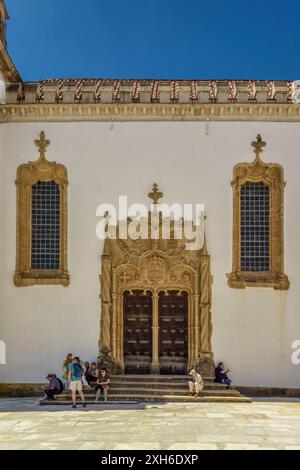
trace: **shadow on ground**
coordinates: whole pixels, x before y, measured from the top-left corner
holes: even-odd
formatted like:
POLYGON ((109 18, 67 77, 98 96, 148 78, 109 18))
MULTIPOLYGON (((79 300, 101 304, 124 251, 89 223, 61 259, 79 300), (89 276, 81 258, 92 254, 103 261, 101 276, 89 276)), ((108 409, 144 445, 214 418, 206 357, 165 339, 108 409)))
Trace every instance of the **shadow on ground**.
POLYGON ((98 403, 94 405, 88 405, 84 409, 81 402, 77 402, 77 409, 73 410, 71 404, 63 405, 46 405, 40 406, 40 398, 32 397, 34 398, 0 398, 0 413, 15 412, 41 412, 45 411, 50 412, 56 412, 71 411, 75 413, 77 411, 83 411, 85 412, 92 411, 123 410, 140 410, 160 408, 166 406, 166 403, 139 403, 141 402, 127 403, 98 403))

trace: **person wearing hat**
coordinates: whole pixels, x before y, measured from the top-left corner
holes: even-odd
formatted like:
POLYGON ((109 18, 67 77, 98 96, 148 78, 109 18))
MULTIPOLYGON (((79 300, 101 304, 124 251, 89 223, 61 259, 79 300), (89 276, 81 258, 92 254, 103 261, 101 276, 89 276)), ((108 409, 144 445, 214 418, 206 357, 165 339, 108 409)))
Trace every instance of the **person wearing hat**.
POLYGON ((49 375, 45 378, 49 381, 49 386, 45 387, 44 391, 48 400, 54 400, 54 396, 60 394, 61 392, 61 385, 55 374, 47 374, 49 375))
POLYGON ((189 383, 190 396, 196 395, 194 396, 197 397, 199 396, 201 391, 203 391, 204 387, 204 383, 201 375, 194 369, 192 369, 189 375, 193 378, 192 379, 189 383))

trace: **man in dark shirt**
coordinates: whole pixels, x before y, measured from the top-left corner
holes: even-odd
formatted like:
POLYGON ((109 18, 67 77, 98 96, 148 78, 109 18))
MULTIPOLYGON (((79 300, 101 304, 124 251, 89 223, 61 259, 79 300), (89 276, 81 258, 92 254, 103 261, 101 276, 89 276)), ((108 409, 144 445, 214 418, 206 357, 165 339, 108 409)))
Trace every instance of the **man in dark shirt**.
POLYGON ((60 394, 61 392, 61 387, 59 382, 55 375, 56 374, 49 374, 47 377, 48 382, 49 380, 49 385, 46 389, 45 387, 45 391, 48 400, 54 400, 54 396, 60 394))
POLYGON ((227 375, 229 371, 228 369, 226 370, 223 363, 219 363, 216 369, 215 370, 215 382, 217 383, 226 384, 229 389, 231 382, 227 375))

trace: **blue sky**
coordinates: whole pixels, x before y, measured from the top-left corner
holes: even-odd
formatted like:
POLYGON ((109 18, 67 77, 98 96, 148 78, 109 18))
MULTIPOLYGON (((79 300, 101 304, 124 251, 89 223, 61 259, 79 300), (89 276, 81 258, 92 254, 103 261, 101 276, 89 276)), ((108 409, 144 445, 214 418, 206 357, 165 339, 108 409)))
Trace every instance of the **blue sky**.
POLYGON ((300 79, 299 23, 300 13, 300 0, 253 0, 249 2, 238 0, 194 0, 126 0, 5 0, 11 17, 8 26, 8 49, 24 81, 63 77, 68 78, 98 78, 223 79, 300 79))

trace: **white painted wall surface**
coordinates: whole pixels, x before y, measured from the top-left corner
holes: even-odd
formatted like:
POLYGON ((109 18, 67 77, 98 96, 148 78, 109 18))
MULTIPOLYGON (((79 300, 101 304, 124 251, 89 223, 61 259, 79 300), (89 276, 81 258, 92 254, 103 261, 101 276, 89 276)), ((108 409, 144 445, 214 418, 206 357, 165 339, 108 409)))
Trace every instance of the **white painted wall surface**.
POLYGON ((6 104, 6 84, 3 76, 0 71, 0 104, 6 104))
POLYGON ((103 245, 96 237, 96 206, 102 202, 117 203, 118 195, 128 195, 129 202, 148 202, 147 194, 156 180, 165 195, 164 202, 205 203, 207 216, 206 229, 214 279, 213 294, 213 345, 216 361, 221 359, 230 367, 235 384, 243 385, 300 387, 300 367, 291 364, 292 342, 300 337, 300 248, 300 189, 299 180, 300 158, 300 124, 294 123, 226 122, 210 123, 210 134, 205 134, 205 122, 174 122, 132 123, 115 123, 111 131, 111 123, 34 123, 6 124, 0 126, 0 214, 1 218, 0 237, 0 338, 7 343, 7 366, 0 365, 0 382, 42 382, 49 371, 59 373, 61 363, 66 353, 79 354, 83 360, 96 359, 100 313, 99 288, 100 257, 103 245), (230 289, 227 285, 226 273, 230 272, 232 259, 232 192, 231 183, 233 166, 239 162, 251 162, 254 157, 250 144, 259 132, 268 143, 263 159, 284 165, 287 185, 285 195, 285 250, 286 270, 291 282, 290 291, 280 292, 266 288, 230 289), (69 265, 71 283, 69 288, 40 286, 25 288, 15 288, 13 282, 16 248, 16 172, 18 165, 37 159, 37 150, 33 143, 42 129, 51 141, 47 158, 65 164, 69 173, 69 265))

